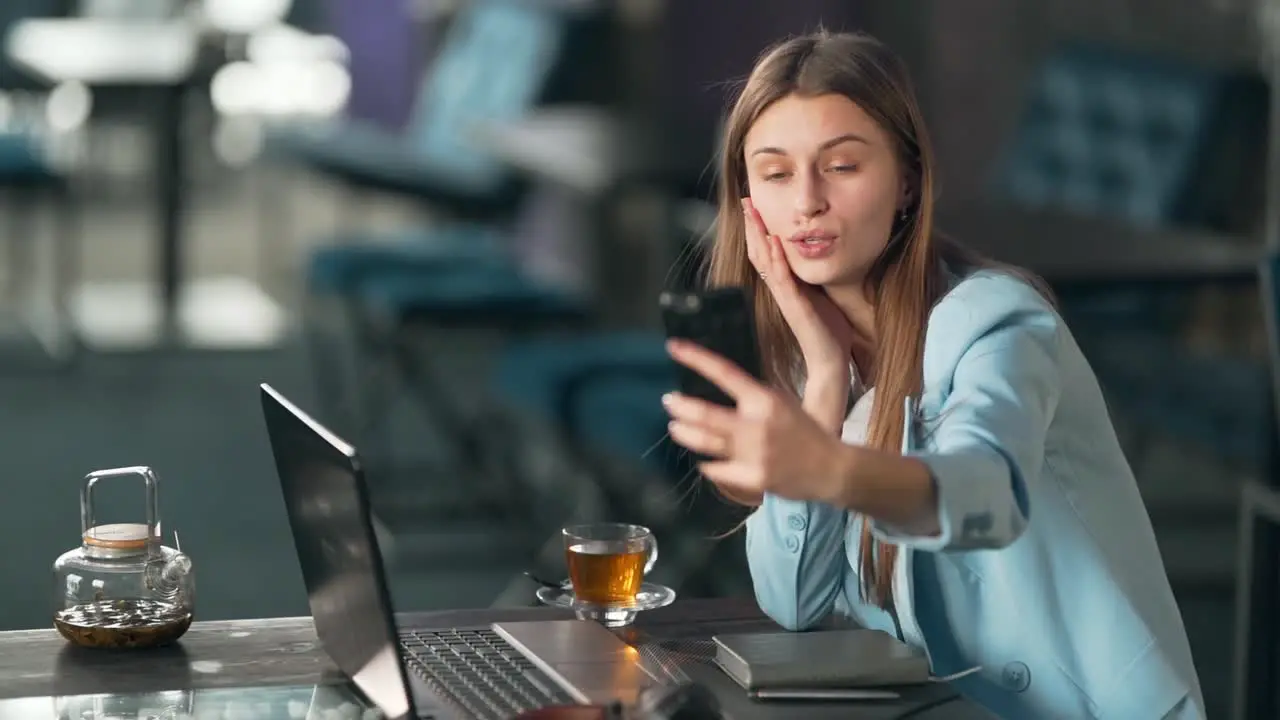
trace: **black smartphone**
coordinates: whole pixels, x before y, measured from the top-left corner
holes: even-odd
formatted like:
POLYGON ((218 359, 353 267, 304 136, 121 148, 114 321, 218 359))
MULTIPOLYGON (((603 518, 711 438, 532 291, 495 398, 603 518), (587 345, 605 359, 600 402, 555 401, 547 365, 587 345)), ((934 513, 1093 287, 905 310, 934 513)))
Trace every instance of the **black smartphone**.
MULTIPOLYGON (((663 292, 658 298, 667 337, 690 340, 726 358, 757 379, 762 379, 762 366, 751 301, 745 290, 739 287, 728 287, 694 292, 663 292)), ((733 407, 736 402, 714 384, 688 368, 679 365, 680 392, 724 406, 733 407)))

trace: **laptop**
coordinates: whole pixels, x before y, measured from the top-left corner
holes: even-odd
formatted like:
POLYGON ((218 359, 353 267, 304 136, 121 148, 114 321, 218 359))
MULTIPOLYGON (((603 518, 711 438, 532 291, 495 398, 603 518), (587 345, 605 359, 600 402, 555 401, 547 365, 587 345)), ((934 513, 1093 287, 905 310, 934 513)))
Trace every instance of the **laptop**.
POLYGON ((397 626, 371 516, 366 484, 356 450, 265 383, 259 387, 266 424, 317 634, 323 649, 366 698, 391 720, 433 718, 444 720, 507 720, 522 712, 551 705, 633 703, 654 678, 643 669, 636 652, 597 622, 578 620, 512 622, 448 629, 397 626))

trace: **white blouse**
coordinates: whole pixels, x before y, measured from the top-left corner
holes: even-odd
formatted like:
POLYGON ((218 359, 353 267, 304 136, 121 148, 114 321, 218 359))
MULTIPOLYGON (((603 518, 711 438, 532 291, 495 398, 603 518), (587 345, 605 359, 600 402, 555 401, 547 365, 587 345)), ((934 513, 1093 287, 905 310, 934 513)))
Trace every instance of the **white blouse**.
MULTIPOLYGON (((896 558, 892 587, 893 602, 903 641, 912 646, 924 649, 924 643, 914 615, 910 577, 909 551, 901 548, 896 558)), ((854 371, 853 383, 854 392, 859 394, 842 427, 842 439, 846 444, 857 445, 865 444, 867 436, 875 394, 875 387, 863 389, 854 371)), ((849 524, 850 529, 846 542, 847 557, 857 573, 860 569, 858 565, 861 533, 861 523, 854 513, 850 513, 849 524)))

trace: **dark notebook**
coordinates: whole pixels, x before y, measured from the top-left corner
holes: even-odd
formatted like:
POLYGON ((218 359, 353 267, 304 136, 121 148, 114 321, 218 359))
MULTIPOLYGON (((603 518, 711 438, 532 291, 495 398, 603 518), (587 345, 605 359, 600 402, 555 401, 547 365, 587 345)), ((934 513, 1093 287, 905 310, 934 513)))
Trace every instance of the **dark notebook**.
POLYGON ((746 690, 880 687, 926 683, 930 678, 930 666, 926 655, 882 631, 862 629, 843 629, 826 631, 735 634, 714 636, 717 664, 746 690))

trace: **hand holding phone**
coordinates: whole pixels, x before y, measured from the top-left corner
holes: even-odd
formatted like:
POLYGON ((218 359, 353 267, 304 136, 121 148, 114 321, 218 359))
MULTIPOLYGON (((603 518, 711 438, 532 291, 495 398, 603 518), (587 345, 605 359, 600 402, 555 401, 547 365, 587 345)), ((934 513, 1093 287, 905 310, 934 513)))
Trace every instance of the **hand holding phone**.
POLYGON ((830 457, 826 453, 842 446, 840 439, 817 423, 793 395, 764 383, 762 359, 748 296, 739 288, 726 288, 700 293, 664 294, 661 300, 668 335, 700 347, 700 352, 676 352, 682 394, 702 401, 674 398, 665 404, 674 424, 670 427, 672 441, 689 452, 702 475, 730 499, 745 505, 759 505, 766 491, 805 500, 830 497, 830 473, 815 472, 814 458, 830 457), (685 366, 702 367, 733 389, 743 406, 694 370, 685 366), (717 363, 706 363, 708 353, 719 355, 723 362, 738 365, 738 373, 717 372, 717 363), (730 412, 720 411, 713 423, 700 406, 708 403, 734 409, 730 412), (745 372, 754 382, 741 377, 745 372))

